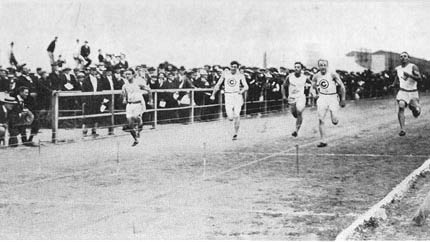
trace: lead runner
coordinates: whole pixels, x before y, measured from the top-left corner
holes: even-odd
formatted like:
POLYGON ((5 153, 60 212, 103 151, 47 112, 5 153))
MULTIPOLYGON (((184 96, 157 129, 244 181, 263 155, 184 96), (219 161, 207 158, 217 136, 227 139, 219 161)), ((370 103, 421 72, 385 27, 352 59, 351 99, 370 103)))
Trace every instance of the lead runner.
POLYGON ((339 121, 337 113, 340 105, 341 108, 345 107, 345 88, 343 83, 337 74, 333 72, 328 71, 328 60, 318 60, 318 66, 320 70, 312 79, 313 89, 315 91, 318 98, 317 101, 317 109, 319 121, 319 128, 321 141, 316 147, 326 147, 327 143, 325 135, 325 129, 324 120, 326 115, 329 110, 331 115, 331 120, 334 125, 337 125, 339 121), (340 102, 337 92, 337 84, 340 88, 340 95, 341 93, 340 102))
POLYGON ((142 94, 150 91, 140 83, 136 82, 134 76, 134 69, 127 69, 124 74, 127 81, 122 88, 123 104, 126 104, 126 116, 128 123, 126 131, 129 131, 133 138, 135 142, 131 146, 136 146, 139 142, 138 140, 140 131, 140 127, 142 123, 142 113, 146 110, 145 101, 142 94))
POLYGON ((306 101, 306 97, 304 93, 305 89, 305 84, 311 81, 304 75, 303 71, 303 64, 300 62, 295 62, 294 66, 295 70, 294 73, 289 74, 285 80, 281 89, 282 95, 284 100, 288 100, 288 102, 291 107, 291 112, 295 119, 296 117, 296 126, 295 130, 292 134, 293 137, 297 137, 303 120, 302 114, 305 108, 306 101), (285 89, 287 85, 289 94, 287 99, 285 89))
POLYGON ((417 83, 421 81, 421 76, 418 67, 414 64, 409 62, 409 55, 407 52, 403 52, 400 54, 401 64, 395 68, 396 73, 394 82, 391 86, 399 86, 399 90, 396 97, 397 102, 399 107, 398 112, 398 118, 400 126, 400 130, 399 135, 403 136, 407 135, 404 129, 405 123, 405 116, 404 112, 407 106, 412 112, 413 116, 416 118, 420 115, 421 111, 421 107, 419 101, 419 95, 417 87, 417 83))
POLYGON ((241 73, 238 70, 240 64, 236 61, 232 61, 230 64, 231 69, 230 72, 224 72, 220 78, 215 86, 210 99, 213 100, 215 99, 215 95, 220 88, 224 82, 225 107, 228 118, 230 121, 234 121, 234 131, 233 140, 237 140, 237 137, 240 125, 240 114, 243 103, 243 93, 248 90, 248 86, 246 82, 245 76, 241 73))

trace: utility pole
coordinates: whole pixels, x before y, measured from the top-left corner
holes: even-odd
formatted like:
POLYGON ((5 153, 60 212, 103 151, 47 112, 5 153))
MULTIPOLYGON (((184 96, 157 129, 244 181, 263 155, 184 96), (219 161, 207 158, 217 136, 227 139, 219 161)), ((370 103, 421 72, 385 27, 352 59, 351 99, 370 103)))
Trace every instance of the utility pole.
POLYGON ((267 66, 267 54, 268 53, 264 52, 263 59, 263 68, 265 68, 266 70, 267 66))

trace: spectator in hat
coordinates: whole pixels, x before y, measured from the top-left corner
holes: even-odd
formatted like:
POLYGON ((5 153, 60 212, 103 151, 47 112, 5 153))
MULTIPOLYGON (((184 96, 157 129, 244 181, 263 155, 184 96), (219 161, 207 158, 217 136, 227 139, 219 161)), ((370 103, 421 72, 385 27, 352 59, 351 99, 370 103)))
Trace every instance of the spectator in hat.
POLYGON ((61 69, 66 62, 65 58, 62 58, 64 57, 60 54, 58 57, 57 61, 55 62, 60 69, 61 69))
POLYGON ((35 134, 33 128, 30 136, 31 140, 27 138, 26 129, 29 124, 31 124, 33 117, 30 116, 34 115, 26 108, 25 104, 25 100, 29 94, 29 89, 23 85, 19 90, 17 97, 8 97, 5 99, 9 105, 5 105, 8 111, 8 127, 10 136, 9 141, 9 147, 18 147, 18 137, 20 134, 22 143, 27 146, 36 146, 32 141, 33 137, 37 132, 35 134), (27 118, 30 117, 30 119, 27 118))
MULTIPOLYGON (((12 148, 17 146, 17 140, 16 136, 20 133, 15 129, 14 124, 19 122, 19 112, 17 109, 17 103, 16 98, 11 96, 7 94, 3 94, 0 98, 0 124, 6 132, 8 129, 10 138, 9 139, 9 144, 12 148)), ((4 135, 6 134, 3 134, 3 144, 5 144, 4 135)))
POLYGON ((30 93, 33 93, 33 96, 35 96, 35 87, 36 83, 34 81, 29 75, 30 69, 22 65, 16 71, 16 78, 17 76, 16 84, 16 88, 18 88, 18 90, 21 86, 25 86, 29 88, 30 89, 30 93))
POLYGON ((75 91, 79 90, 78 86, 77 81, 74 75, 71 74, 71 68, 67 67, 65 68, 64 68, 60 75, 61 89, 63 91, 75 91))
POLYGON ((37 134, 39 130, 39 124, 37 116, 35 120, 35 114, 34 116, 36 106, 35 99, 30 94, 30 89, 25 86, 21 86, 18 90, 18 94, 16 98, 19 107, 21 111, 21 117, 19 129, 21 137, 22 144, 28 146, 37 146, 33 143, 33 139, 37 134), (31 128, 30 134, 31 135, 27 136, 27 130, 26 132, 27 127, 31 128), (32 116, 31 121, 28 120, 24 117, 27 115, 32 116))
MULTIPOLYGON (((202 92, 200 91, 196 91, 194 95, 194 100, 195 102, 199 107, 195 109, 196 117, 198 121, 208 120, 212 118, 211 112, 216 111, 213 109, 218 107, 204 107, 205 105, 209 105, 214 103, 218 100, 212 101, 210 99, 211 91, 202 92)), ((209 82, 208 78, 208 74, 206 70, 202 70, 200 74, 200 77, 196 78, 193 82, 196 88, 211 88, 211 84, 209 82)), ((196 77, 198 76, 192 75, 196 77)))
POLYGON ((38 98, 37 102, 39 103, 41 111, 42 110, 49 110, 51 105, 51 101, 52 87, 48 77, 50 75, 45 71, 41 71, 40 76, 42 76, 38 79, 36 87, 37 88, 38 98))
POLYGON ((58 37, 56 36, 55 35, 54 40, 52 40, 48 46, 47 50, 50 61, 50 63, 51 65, 55 63, 54 57, 54 53, 56 45, 56 44, 58 37))
POLYGON ((86 76, 83 72, 80 71, 76 73, 76 77, 77 81, 76 83, 77 85, 77 89, 78 91, 82 91, 83 84, 85 80, 86 76))
POLYGON ((55 63, 52 66, 52 72, 49 74, 48 79, 51 84, 52 91, 53 90, 61 90, 62 88, 60 74, 58 67, 55 63))
POLYGON ((105 59, 103 53, 102 54, 102 49, 98 49, 98 62, 100 63, 104 63, 105 59))
POLYGON ((41 75, 42 69, 41 67, 37 67, 36 70, 35 77, 36 79, 40 79, 41 75))
POLYGON ((88 44, 88 41, 85 41, 80 50, 80 56, 84 59, 86 63, 84 67, 86 68, 90 66, 92 62, 93 61, 89 58, 90 52, 91 54, 90 47, 88 44))
POLYGON ((8 108, 6 107, 7 103, 6 100, 5 100, 8 95, 4 92, 0 92, 0 146, 3 145, 5 145, 5 135, 7 130, 8 122, 8 108))
POLYGON ((0 69, 0 92, 4 92, 8 91, 9 87, 9 80, 7 76, 7 70, 3 69, 0 69))
POLYGON ((16 78, 14 74, 10 73, 8 74, 9 86, 7 93, 12 94, 16 93, 16 78))
MULTIPOLYGON (((82 85, 82 92, 98 92, 103 90, 103 85, 101 79, 97 78, 97 74, 98 74, 96 66, 90 66, 89 70, 91 70, 89 74, 85 79, 82 85)), ((101 100, 100 96, 93 95, 95 96, 87 96, 84 100, 85 103, 84 114, 88 115, 91 114, 95 114, 100 113, 100 108, 101 100)), ((85 118, 83 126, 83 135, 86 136, 88 132, 88 128, 91 128, 92 135, 94 138, 98 136, 97 132, 98 120, 97 118, 85 118)))

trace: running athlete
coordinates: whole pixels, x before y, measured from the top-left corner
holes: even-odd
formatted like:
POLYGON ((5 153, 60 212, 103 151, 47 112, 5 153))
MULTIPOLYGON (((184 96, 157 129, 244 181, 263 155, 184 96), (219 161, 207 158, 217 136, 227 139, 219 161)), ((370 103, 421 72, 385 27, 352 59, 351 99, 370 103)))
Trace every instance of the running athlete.
POLYGON ((319 60, 318 65, 320 72, 314 75, 312 79, 313 89, 316 93, 317 98, 317 109, 319 121, 319 129, 321 141, 316 147, 325 147, 327 146, 325 131, 324 120, 326 115, 329 110, 331 115, 331 120, 334 125, 337 125, 339 121, 337 113, 340 105, 341 108, 345 107, 345 88, 343 83, 337 74, 333 72, 328 71, 328 60, 319 60), (341 93, 340 102, 337 92, 337 84, 340 88, 340 95, 341 93))
POLYGON ((143 96, 144 92, 149 92, 149 90, 143 87, 134 81, 134 71, 131 69, 127 69, 124 74, 127 81, 123 86, 122 89, 123 100, 123 104, 126 104, 126 117, 128 122, 127 131, 131 131, 130 132, 134 140, 132 146, 136 146, 139 142, 138 140, 140 131, 139 128, 142 122, 142 114, 146 109, 145 102, 143 96))
POLYGON ((301 62, 295 62, 294 66, 295 70, 294 73, 288 75, 283 84, 283 88, 281 88, 282 95, 284 100, 288 100, 289 104, 291 107, 291 112, 295 119, 296 117, 296 126, 295 130, 292 134, 293 137, 297 137, 300 128, 303 120, 302 114, 305 108, 306 102, 306 97, 304 93, 305 88, 305 84, 311 81, 302 73, 303 66, 301 62), (286 95, 285 88, 288 85, 288 99, 286 95))
POLYGON ((220 78, 215 86, 210 99, 213 100, 215 99, 215 95, 220 88, 224 82, 225 107, 228 118, 230 121, 234 121, 234 131, 233 140, 237 140, 237 137, 240 125, 240 116, 241 108, 243 104, 243 93, 248 90, 248 86, 246 82, 245 76, 238 71, 239 65, 238 61, 232 61, 230 64, 231 68, 230 71, 224 72, 220 78))
POLYGON ((403 136, 407 134, 404 130, 405 122, 405 116, 404 112, 406 107, 410 106, 409 107, 413 115, 416 119, 420 115, 421 111, 421 107, 419 103, 419 96, 417 86, 417 82, 421 81, 421 76, 418 67, 414 64, 409 62, 409 54, 406 52, 402 52, 400 55, 401 64, 395 68, 396 74, 394 83, 390 86, 395 86, 399 85, 399 90, 396 97, 397 102, 399 107, 398 112, 398 118, 400 126, 400 130, 399 135, 403 136))

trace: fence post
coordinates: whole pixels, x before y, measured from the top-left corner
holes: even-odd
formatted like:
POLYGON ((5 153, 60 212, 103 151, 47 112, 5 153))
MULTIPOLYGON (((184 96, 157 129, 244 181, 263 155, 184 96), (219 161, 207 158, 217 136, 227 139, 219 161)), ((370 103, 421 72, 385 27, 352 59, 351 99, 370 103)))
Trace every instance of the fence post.
POLYGON ((263 99, 264 103, 264 111, 263 113, 264 115, 267 114, 268 105, 267 100, 268 102, 267 93, 267 89, 265 89, 264 96, 264 101, 263 99))
POLYGON ((51 138, 52 143, 56 143, 57 141, 58 124, 59 108, 58 92, 57 91, 53 91, 51 98, 51 108, 52 118, 51 122, 52 134, 52 140, 51 138))
POLYGON ((191 96, 190 100, 191 108, 191 124, 195 123, 194 122, 194 115, 195 111, 194 108, 195 110, 194 101, 194 90, 195 89, 191 90, 191 96))
POLYGON ((154 105, 154 127, 156 130, 157 126, 157 120, 158 116, 157 112, 158 106, 158 93, 156 90, 154 93, 153 107, 154 105))
POLYGON ((220 90, 219 93, 219 104, 220 106, 219 117, 222 121, 223 116, 222 103, 222 94, 220 90))
POLYGON ((113 92, 111 95, 111 127, 109 128, 108 129, 109 134, 111 132, 112 136, 114 133, 115 117, 115 105, 114 107, 115 101, 115 95, 113 92))

